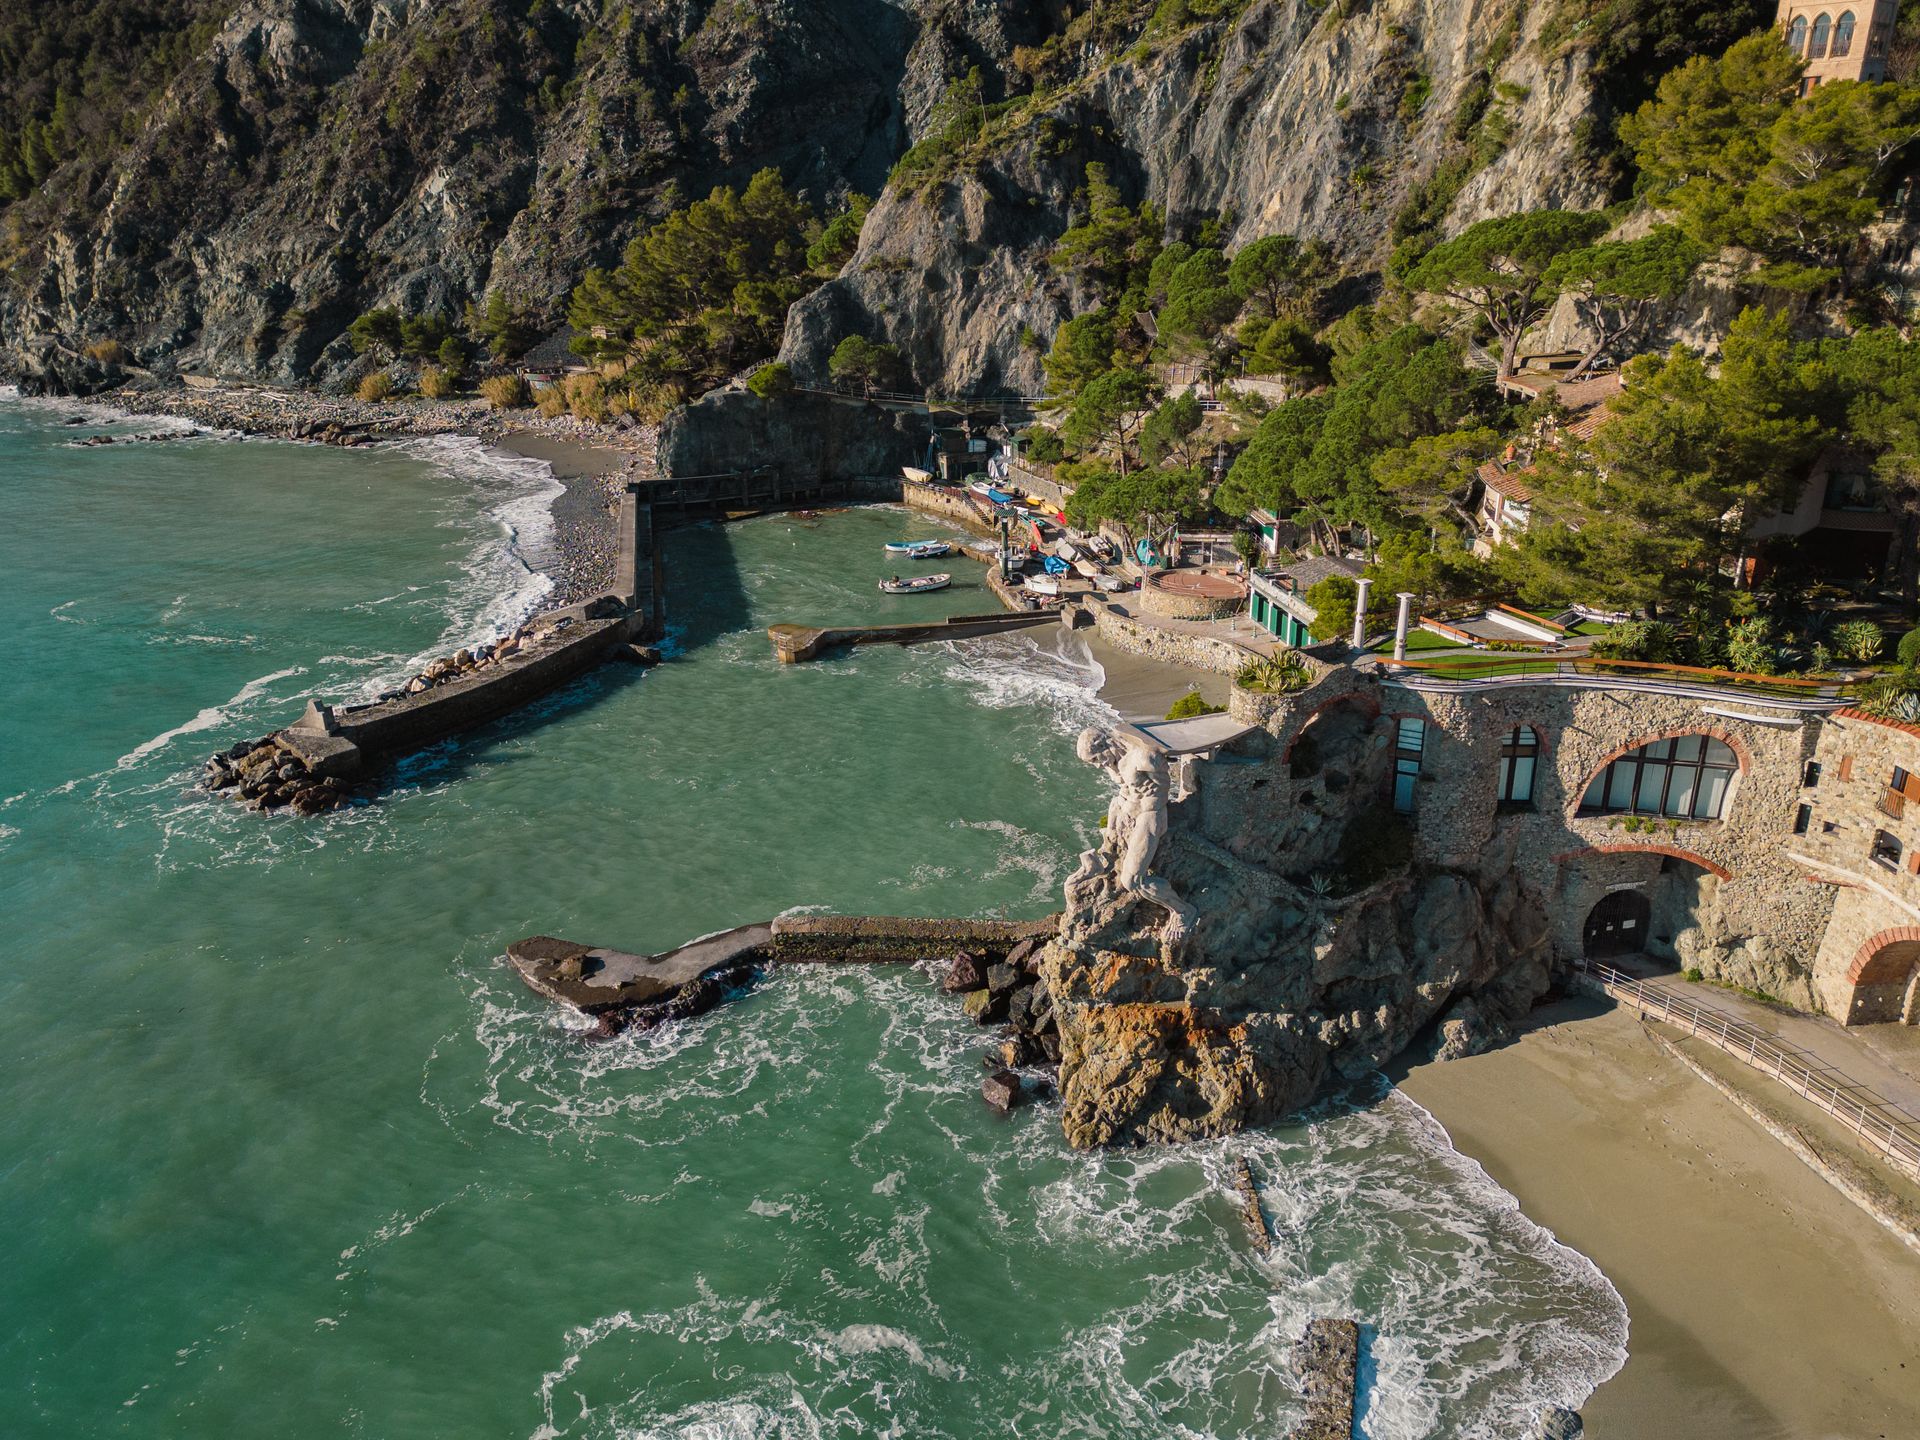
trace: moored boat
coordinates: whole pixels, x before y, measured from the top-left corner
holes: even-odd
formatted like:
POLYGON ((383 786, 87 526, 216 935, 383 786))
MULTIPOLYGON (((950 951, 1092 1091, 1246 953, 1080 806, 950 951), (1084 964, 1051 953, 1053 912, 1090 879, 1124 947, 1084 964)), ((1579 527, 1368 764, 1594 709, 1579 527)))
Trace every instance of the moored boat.
POLYGON ((916 559, 938 558, 951 553, 952 547, 948 542, 940 540, 927 540, 915 542, 906 541, 888 542, 884 547, 887 553, 906 556, 916 559))
POLYGON ((879 588, 884 594, 913 594, 930 592, 945 589, 950 585, 952 577, 948 572, 904 579, 897 577, 880 581, 879 588))

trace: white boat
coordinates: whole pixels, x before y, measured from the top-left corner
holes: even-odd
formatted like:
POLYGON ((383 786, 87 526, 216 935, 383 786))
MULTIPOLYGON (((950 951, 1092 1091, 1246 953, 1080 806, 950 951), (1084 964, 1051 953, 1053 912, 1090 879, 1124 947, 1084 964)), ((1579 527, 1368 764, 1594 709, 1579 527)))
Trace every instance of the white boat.
POLYGON ((948 572, 904 579, 897 577, 879 582, 879 589, 886 594, 916 594, 942 590, 950 585, 952 577, 948 572))
POLYGON ((940 540, 928 540, 916 542, 888 542, 884 547, 887 553, 906 556, 915 559, 928 559, 942 557, 951 553, 952 547, 948 542, 940 540))
POLYGON ((1036 575, 1027 577, 1023 583, 1028 592, 1039 596, 1058 597, 1061 593, 1061 584, 1058 577, 1051 575, 1036 575))
POLYGON ((905 466, 902 470, 904 478, 911 482, 922 484, 932 483, 934 476, 931 471, 915 467, 905 466))

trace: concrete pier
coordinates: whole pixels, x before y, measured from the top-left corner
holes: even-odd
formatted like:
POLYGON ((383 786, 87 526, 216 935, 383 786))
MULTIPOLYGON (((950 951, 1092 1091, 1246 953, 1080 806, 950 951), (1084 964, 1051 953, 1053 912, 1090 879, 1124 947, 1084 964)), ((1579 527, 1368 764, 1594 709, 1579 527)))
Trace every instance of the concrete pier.
POLYGON ((779 624, 767 627, 776 658, 785 665, 815 659, 822 651, 838 647, 874 644, 904 645, 975 637, 1060 623, 1057 612, 1036 611, 978 616, 962 616, 924 622, 863 627, 814 627, 792 624, 779 624))
MULTIPOLYGON (((656 955, 645 955, 540 935, 510 943, 506 956, 526 984, 542 996, 593 1017, 613 1017, 648 1008, 658 1011, 707 981, 729 973, 794 964, 911 964, 927 958, 946 958, 962 950, 996 961, 1026 941, 1045 941, 1058 931, 1059 917, 1022 921, 895 917, 848 917, 807 915, 738 927, 656 955)), ((709 993, 698 1008, 709 1008, 720 997, 709 993)))

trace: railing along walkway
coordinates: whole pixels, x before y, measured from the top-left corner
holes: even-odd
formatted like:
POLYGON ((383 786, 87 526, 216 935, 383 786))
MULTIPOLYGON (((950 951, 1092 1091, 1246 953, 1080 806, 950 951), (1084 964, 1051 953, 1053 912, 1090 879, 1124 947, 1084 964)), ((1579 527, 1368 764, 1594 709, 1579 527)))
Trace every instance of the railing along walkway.
POLYGON ((1662 987, 1642 982, 1612 967, 1588 961, 1580 966, 1609 996, 1643 1014, 1686 1031, 1773 1078, 1837 1120, 1854 1134, 1860 1144, 1920 1182, 1920 1118, 1815 1055, 1717 1009, 1680 997, 1662 987))

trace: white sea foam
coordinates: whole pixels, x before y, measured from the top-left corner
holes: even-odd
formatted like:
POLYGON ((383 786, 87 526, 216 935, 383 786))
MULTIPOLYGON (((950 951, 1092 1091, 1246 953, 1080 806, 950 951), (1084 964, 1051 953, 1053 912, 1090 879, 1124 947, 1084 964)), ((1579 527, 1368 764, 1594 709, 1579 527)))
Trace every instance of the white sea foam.
POLYGON ((142 743, 117 761, 118 768, 126 770, 180 738, 224 725, 235 717, 235 713, 265 694, 268 688, 277 681, 307 673, 305 666, 294 666, 251 680, 223 704, 204 708, 191 719, 142 743))
MULTIPOLYGON (((504 635, 530 616, 555 586, 551 576, 539 567, 550 564, 555 553, 552 505, 565 489, 547 462, 490 449, 471 436, 439 436, 396 441, 391 448, 461 484, 452 502, 454 519, 473 535, 472 547, 460 567, 460 578, 447 589, 442 604, 445 621, 441 636, 427 649, 378 668, 361 678, 360 699, 369 698, 407 678, 426 664, 457 649, 504 635)), ((364 603, 355 608, 368 609, 416 593, 418 586, 364 603)))

